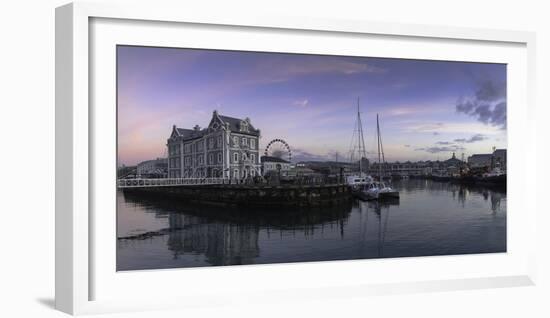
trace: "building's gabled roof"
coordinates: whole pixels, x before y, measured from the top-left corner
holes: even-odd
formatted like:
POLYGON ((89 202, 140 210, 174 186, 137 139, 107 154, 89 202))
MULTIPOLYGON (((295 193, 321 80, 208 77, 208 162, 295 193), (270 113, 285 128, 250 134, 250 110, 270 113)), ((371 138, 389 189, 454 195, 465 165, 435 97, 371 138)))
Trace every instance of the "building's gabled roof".
POLYGON ((285 163, 291 163, 288 161, 278 157, 268 156, 262 156, 260 159, 262 163, 267 162, 285 163))
POLYGON ((192 129, 178 128, 174 126, 173 131, 170 138, 182 137, 185 140, 189 140, 199 138, 205 135, 208 131, 208 129, 192 129))
POLYGON ((213 122, 217 122, 217 125, 221 124, 224 126, 228 127, 231 131, 255 136, 259 136, 261 130, 255 129, 248 118, 242 119, 221 115, 214 111, 209 126, 210 128, 206 128, 200 129, 198 125, 193 129, 178 128, 174 125, 172 133, 171 138, 181 137, 187 140, 199 138, 205 135, 209 132, 211 128, 215 129, 216 129, 216 126, 211 127, 213 122), (242 131, 240 126, 244 123, 248 126, 248 131, 242 131))
POLYGON ((188 139, 197 138, 203 136, 206 132, 207 130, 205 129, 199 130, 180 128, 176 128, 179 135, 183 137, 184 139, 188 139))
POLYGON ((229 124, 229 128, 231 131, 238 132, 246 133, 254 135, 259 135, 259 130, 255 129, 253 125, 249 121, 237 118, 222 115, 218 115, 218 116, 225 124, 229 124), (248 132, 244 131, 241 131, 240 127, 242 122, 247 122, 248 126, 248 132))

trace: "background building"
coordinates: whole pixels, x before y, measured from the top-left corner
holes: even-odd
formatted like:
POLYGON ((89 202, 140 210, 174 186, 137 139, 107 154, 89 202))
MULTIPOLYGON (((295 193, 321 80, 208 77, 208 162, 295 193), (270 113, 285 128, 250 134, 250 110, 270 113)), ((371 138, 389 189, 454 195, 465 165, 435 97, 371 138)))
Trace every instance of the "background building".
POLYGON ((170 137, 167 141, 168 152, 169 178, 191 178, 214 177, 233 178, 240 179, 259 175, 261 167, 258 149, 259 149, 260 130, 255 128, 249 118, 241 119, 221 115, 214 111, 208 127, 202 129, 197 125, 192 129, 179 128, 174 125, 170 137))
POLYGON ((475 154, 469 157, 468 158, 468 163, 471 168, 475 168, 492 169, 498 166, 502 171, 506 172, 507 160, 507 149, 494 149, 493 153, 485 154, 475 154))
POLYGON ((278 157, 268 156, 261 156, 262 170, 262 175, 266 175, 272 173, 278 174, 280 172, 282 176, 287 176, 291 168, 291 163, 288 161, 278 157))
POLYGON ((490 167, 492 158, 492 154, 475 154, 469 157, 468 158, 468 163, 471 168, 490 167))
POLYGON ((500 168, 502 171, 506 171, 507 163, 507 153, 506 149, 496 149, 493 153, 494 160, 494 164, 495 166, 500 168))
POLYGON ((409 161, 403 162, 388 162, 379 164, 375 162, 369 165, 368 173, 374 176, 378 175, 381 169, 383 176, 415 176, 438 175, 450 175, 459 173, 465 166, 465 162, 457 158, 453 152, 451 158, 443 161, 435 160, 437 161, 423 161, 413 162, 409 161))
POLYGON ((144 178, 166 178, 168 174, 168 166, 167 162, 168 162, 166 158, 156 158, 158 159, 144 161, 138 164, 136 168, 137 172, 137 177, 144 178))

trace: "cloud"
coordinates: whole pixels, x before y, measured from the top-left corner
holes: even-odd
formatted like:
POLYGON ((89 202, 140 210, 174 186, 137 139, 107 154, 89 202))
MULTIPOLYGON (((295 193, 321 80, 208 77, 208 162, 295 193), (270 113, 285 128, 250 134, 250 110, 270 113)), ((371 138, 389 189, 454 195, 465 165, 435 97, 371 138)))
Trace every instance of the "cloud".
POLYGON ((474 96, 470 98, 460 97, 456 103, 456 111, 476 118, 479 121, 487 125, 497 126, 502 129, 506 129, 506 122, 507 118, 506 109, 507 104, 506 99, 506 86, 505 82, 496 82, 487 80, 479 84, 474 96))
POLYGON ((281 73, 289 75, 304 75, 328 73, 337 73, 349 75, 363 73, 386 73, 385 69, 369 64, 362 62, 355 62, 347 61, 337 58, 328 59, 326 57, 322 58, 309 58, 287 64, 285 68, 280 68, 280 64, 277 67, 281 73))
POLYGON ((445 126, 444 123, 438 122, 436 123, 424 123, 416 125, 412 125, 408 127, 407 126, 407 130, 417 132, 428 132, 434 134, 432 135, 437 135, 439 134, 438 130, 439 130, 445 126))
POLYGON ((303 99, 301 100, 297 100, 293 101, 292 105, 293 104, 295 106, 305 107, 309 104, 309 100, 307 99, 303 99))
POLYGON ((406 133, 428 133, 436 136, 444 134, 462 134, 465 132, 471 131, 486 135, 496 135, 502 133, 501 128, 494 126, 488 125, 478 122, 467 122, 469 123, 452 122, 440 123, 442 122, 430 123, 422 122, 416 123, 414 122, 399 128, 406 133))
POLYGON ((411 145, 408 144, 404 145, 404 147, 410 148, 410 146, 411 145))
POLYGON ((457 145, 453 145, 451 146, 446 146, 438 147, 438 146, 422 148, 416 148, 415 151, 425 151, 431 153, 450 152, 454 152, 458 151, 465 150, 465 148, 457 145))
POLYGON ((307 56, 290 58, 283 56, 272 57, 268 64, 264 60, 251 70, 245 71, 240 75, 247 79, 247 82, 256 83, 270 83, 285 82, 289 80, 306 76, 324 74, 334 74, 351 75, 369 73, 376 73, 380 74, 388 72, 386 69, 364 62, 353 61, 338 57, 333 57, 329 58, 325 56, 321 57, 307 56))
POLYGON ((438 146, 428 147, 416 148, 415 151, 423 151, 431 153, 450 152, 464 151, 465 147, 461 144, 469 143, 473 143, 485 140, 489 138, 482 134, 476 134, 469 138, 459 138, 452 141, 439 141, 435 143, 438 146))
POLYGON ((475 134, 477 135, 474 135, 468 139, 463 138, 455 139, 454 142, 461 143, 474 143, 474 142, 486 140, 488 138, 484 135, 480 134, 475 134))

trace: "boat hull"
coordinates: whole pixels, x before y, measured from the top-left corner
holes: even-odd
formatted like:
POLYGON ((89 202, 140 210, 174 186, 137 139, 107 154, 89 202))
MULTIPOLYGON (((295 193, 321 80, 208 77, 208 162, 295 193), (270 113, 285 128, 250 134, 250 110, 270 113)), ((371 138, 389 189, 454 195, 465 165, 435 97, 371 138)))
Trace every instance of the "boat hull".
POLYGON ((381 200, 388 199, 399 199, 399 192, 395 191, 390 191, 392 192, 381 192, 378 194, 378 198, 381 200))
POLYGON ((365 191, 357 190, 358 191, 353 191, 352 194, 355 197, 361 200, 366 201, 376 200, 378 199, 378 195, 377 194, 365 191))

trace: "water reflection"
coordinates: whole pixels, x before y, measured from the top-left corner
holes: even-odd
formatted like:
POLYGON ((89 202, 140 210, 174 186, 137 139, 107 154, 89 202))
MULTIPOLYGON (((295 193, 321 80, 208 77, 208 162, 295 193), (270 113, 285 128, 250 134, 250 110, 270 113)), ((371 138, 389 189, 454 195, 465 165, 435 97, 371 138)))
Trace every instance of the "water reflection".
POLYGON ((192 206, 182 202, 154 199, 118 192, 118 239, 117 269, 122 270, 157 268, 183 267, 333 260, 389 257, 498 252, 506 251, 506 192, 493 189, 468 187, 462 185, 424 180, 404 180, 393 185, 401 192, 401 200, 386 202, 366 202, 356 201, 334 207, 313 209, 285 210, 232 209, 221 207, 192 206))

